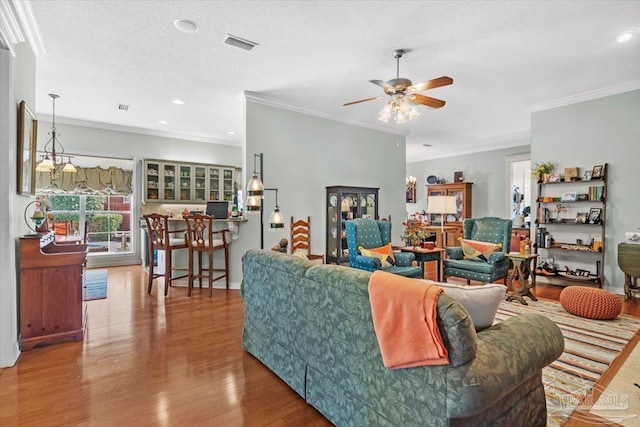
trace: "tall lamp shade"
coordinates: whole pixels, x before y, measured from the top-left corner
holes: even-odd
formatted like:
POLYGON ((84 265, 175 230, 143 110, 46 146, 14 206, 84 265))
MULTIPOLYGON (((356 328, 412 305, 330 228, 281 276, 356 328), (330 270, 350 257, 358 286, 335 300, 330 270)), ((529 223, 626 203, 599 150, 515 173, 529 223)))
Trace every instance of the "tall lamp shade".
POLYGON ((443 235, 444 229, 443 231, 446 215, 451 214, 457 214, 456 196, 429 196, 427 200, 427 207, 426 212, 430 214, 434 214, 441 215, 441 235, 443 235))

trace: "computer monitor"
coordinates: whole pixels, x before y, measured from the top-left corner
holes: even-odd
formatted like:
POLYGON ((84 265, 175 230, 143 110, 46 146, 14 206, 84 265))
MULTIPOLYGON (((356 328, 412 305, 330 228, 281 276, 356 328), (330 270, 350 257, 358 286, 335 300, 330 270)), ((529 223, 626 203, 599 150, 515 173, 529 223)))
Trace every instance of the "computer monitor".
POLYGON ((212 216, 216 219, 226 219, 228 210, 228 201, 208 201, 207 203, 206 214, 212 216))

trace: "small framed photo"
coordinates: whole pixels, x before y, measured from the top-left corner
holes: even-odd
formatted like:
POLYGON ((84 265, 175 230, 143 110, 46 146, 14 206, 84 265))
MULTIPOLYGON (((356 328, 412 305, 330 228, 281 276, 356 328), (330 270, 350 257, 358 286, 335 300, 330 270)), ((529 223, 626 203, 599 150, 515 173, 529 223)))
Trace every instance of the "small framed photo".
POLYGON ((561 195, 561 201, 564 202, 569 202, 576 201, 577 199, 577 193, 575 192, 563 192, 561 195))
POLYGON ((589 223, 594 224, 600 224, 602 220, 601 216, 602 214, 602 209, 600 208, 591 208, 589 214, 589 223))
POLYGON ((587 213, 585 212, 581 213, 577 213, 576 215, 575 222, 577 224, 583 224, 587 223, 587 213))
POLYGON ((594 179, 601 179, 602 177, 603 169, 603 165, 597 165, 592 168, 591 178, 594 179))
POLYGON ((554 174, 550 176, 548 180, 549 183, 558 183, 562 181, 562 179, 560 175, 558 174, 554 174))
POLYGON ((584 172, 584 176, 583 179, 585 181, 590 181, 592 177, 592 170, 588 170, 584 172))

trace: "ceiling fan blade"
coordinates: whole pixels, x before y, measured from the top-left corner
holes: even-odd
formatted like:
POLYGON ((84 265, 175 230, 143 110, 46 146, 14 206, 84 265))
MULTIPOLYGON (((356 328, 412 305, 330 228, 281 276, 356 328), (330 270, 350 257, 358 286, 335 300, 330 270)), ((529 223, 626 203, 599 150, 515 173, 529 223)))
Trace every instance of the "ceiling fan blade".
POLYGON ((343 106, 347 106, 355 104, 378 99, 385 97, 385 95, 380 95, 382 96, 373 97, 365 99, 355 101, 343 104, 343 106))
POLYGON ((453 83, 453 79, 447 76, 443 76, 438 78, 427 81, 426 82, 418 83, 408 88, 408 90, 419 91, 445 86, 453 83))
POLYGON ((370 82, 381 87, 385 89, 385 91, 392 92, 392 93, 395 92, 395 88, 384 81, 380 80, 370 80, 370 82))
POLYGON ((408 97, 408 100, 413 103, 420 104, 430 107, 435 108, 440 108, 445 105, 445 101, 438 99, 418 94, 413 94, 408 97))

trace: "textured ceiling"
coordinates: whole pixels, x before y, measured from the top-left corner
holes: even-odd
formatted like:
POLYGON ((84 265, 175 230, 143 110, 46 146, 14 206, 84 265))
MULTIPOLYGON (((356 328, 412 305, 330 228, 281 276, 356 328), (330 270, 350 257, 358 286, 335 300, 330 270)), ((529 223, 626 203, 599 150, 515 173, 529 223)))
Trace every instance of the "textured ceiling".
POLYGON ((528 143, 531 107, 596 91, 606 92, 607 88, 630 89, 640 88, 640 34, 624 45, 614 39, 622 30, 640 30, 640 1, 457 1, 453 2, 383 1, 59 1, 31 0, 31 4, 46 52, 37 58, 36 113, 45 117, 51 114, 50 92, 60 94, 55 111, 59 118, 159 131, 206 141, 239 144, 243 138, 243 91, 249 91, 269 100, 336 119, 407 134, 407 161, 413 161, 528 143), (392 52, 399 47, 410 51, 400 60, 400 75, 416 83, 445 75, 454 78, 454 85, 421 92, 448 102, 439 110, 418 106, 421 116, 407 124, 385 124, 376 119, 386 100, 378 100, 342 108, 343 103, 382 94, 382 89, 367 81, 373 79, 388 80, 396 76, 396 64, 392 52), (260 44, 251 53, 222 43, 228 33, 260 44), (193 34, 180 33, 172 23, 181 17, 196 21, 200 28, 193 34), (129 111, 119 111, 118 104, 130 104, 129 111), (185 105, 173 105, 172 99, 185 100, 185 105))

